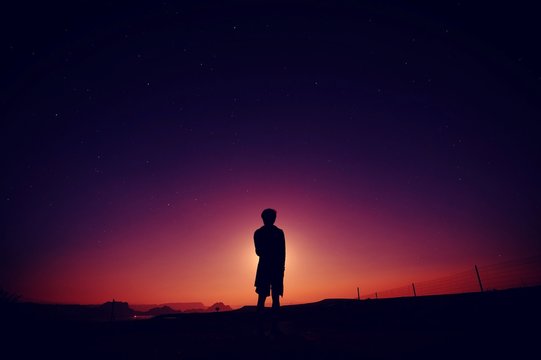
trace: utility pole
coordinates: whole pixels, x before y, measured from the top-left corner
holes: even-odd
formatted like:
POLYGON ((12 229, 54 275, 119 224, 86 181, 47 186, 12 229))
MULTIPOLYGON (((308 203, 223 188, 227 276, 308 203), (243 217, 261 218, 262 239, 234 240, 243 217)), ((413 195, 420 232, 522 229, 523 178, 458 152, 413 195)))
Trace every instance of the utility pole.
POLYGON ((480 292, 484 292, 484 290, 482 284, 482 283, 479 272, 477 265, 475 265, 475 269, 479 285, 480 288, 480 292))
POLYGON ((357 287, 357 299, 360 300, 360 294, 359 287, 357 287))
POLYGON ((415 298, 417 296, 416 291, 416 289, 414 283, 412 283, 412 287, 414 296, 415 298))

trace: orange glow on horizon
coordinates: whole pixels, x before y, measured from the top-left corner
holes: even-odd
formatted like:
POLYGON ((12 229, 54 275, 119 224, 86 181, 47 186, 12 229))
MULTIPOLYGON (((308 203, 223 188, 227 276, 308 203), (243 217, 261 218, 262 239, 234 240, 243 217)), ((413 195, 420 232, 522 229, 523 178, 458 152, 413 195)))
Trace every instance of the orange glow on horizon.
MULTIPOLYGON (((315 192, 318 198, 310 197, 306 190, 286 191, 279 187, 271 191, 258 191, 265 196, 248 195, 243 198, 226 192, 203 204, 166 211, 146 220, 130 215, 129 204, 119 207, 116 221, 118 227, 96 239, 85 238, 84 246, 66 247, 52 257, 43 257, 23 273, 23 280, 15 290, 26 298, 63 303, 100 303, 114 299, 133 303, 202 302, 207 305, 220 301, 235 306, 254 304, 256 300, 253 284, 258 260, 253 247, 253 233, 261 224, 259 214, 264 207, 272 206, 278 210, 277 226, 283 229, 286 235, 286 262, 284 304, 310 302, 333 297, 356 298, 356 286, 360 287, 363 293, 408 284, 415 279, 424 280, 454 272, 474 263, 482 249, 454 246, 453 236, 488 236, 474 228, 466 229, 459 234, 427 214, 415 217, 406 215, 399 219, 390 211, 352 208, 343 197, 333 199, 329 193, 315 192), (436 246, 426 241, 435 237, 441 239, 436 246), (227 200, 238 197, 236 202, 227 200)), ((83 231, 70 236, 84 237, 83 231)))

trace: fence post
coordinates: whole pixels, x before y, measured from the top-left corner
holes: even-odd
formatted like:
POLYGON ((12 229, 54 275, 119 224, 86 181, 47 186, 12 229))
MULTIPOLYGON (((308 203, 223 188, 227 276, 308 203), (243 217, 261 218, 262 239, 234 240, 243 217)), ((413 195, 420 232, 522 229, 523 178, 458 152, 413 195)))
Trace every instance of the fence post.
POLYGON ((477 265, 475 265, 475 269, 479 285, 480 288, 480 292, 483 292, 484 290, 482 284, 482 283, 479 272, 477 265))
POLYGON ((413 293, 415 298, 417 296, 416 293, 416 291, 414 283, 412 283, 413 293))
POLYGON ((358 300, 360 300, 360 296, 359 287, 357 287, 357 296, 358 300))

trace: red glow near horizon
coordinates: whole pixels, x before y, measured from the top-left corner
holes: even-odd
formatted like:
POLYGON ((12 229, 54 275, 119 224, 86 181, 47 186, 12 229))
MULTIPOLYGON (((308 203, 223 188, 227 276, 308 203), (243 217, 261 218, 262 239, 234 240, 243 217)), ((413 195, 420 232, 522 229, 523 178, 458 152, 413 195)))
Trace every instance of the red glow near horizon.
MULTIPOLYGON (((475 228, 449 229, 428 213, 405 214, 396 218, 396 209, 389 204, 351 203, 347 197, 334 189, 318 186, 259 183, 265 185, 244 190, 230 188, 217 191, 208 183, 206 196, 183 203, 173 208, 166 206, 156 210, 153 216, 142 216, 132 203, 120 204, 109 218, 116 227, 98 236, 85 237, 86 226, 81 222, 80 233, 69 234, 78 239, 57 254, 39 259, 24 276, 19 291, 27 298, 57 302, 78 303, 101 303, 113 298, 132 303, 154 303, 199 301, 208 304, 219 301, 236 306, 253 303, 256 297, 253 286, 257 259, 253 247, 253 231, 261 225, 260 212, 264 207, 274 207, 279 211, 276 225, 285 230, 287 250, 284 303, 300 303, 335 297, 355 297, 356 286, 368 292, 409 283, 413 280, 424 280, 468 267, 481 258, 478 238, 489 235, 475 228)), ((493 254, 484 257, 489 260, 493 254)))

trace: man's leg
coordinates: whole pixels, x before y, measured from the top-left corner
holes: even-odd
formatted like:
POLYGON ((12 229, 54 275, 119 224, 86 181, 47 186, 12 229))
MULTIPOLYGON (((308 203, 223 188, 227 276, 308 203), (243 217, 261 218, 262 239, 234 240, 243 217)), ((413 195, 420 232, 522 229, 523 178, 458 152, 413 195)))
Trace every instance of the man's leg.
POLYGON ((275 295, 273 291, 272 296, 272 309, 276 311, 279 310, 280 306, 280 295, 276 294, 275 295))
POLYGON ((257 321, 256 322, 256 334, 261 335, 263 335, 265 330, 264 311, 265 301, 267 297, 267 296, 260 294, 258 294, 258 298, 256 312, 257 321))
POLYGON ((280 297, 283 293, 283 273, 281 274, 277 274, 274 278, 272 283, 271 284, 272 305, 272 309, 276 312, 279 310, 280 306, 280 297))
POLYGON ((267 296, 266 296, 259 294, 258 298, 257 307, 257 311, 263 311, 266 299, 267 296))
POLYGON ((279 328, 278 320, 279 320, 280 299, 280 295, 273 292, 272 293, 272 307, 271 328, 271 333, 275 335, 279 335, 282 334, 279 328))

